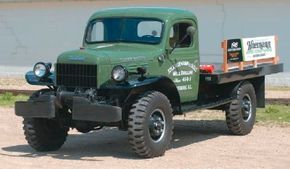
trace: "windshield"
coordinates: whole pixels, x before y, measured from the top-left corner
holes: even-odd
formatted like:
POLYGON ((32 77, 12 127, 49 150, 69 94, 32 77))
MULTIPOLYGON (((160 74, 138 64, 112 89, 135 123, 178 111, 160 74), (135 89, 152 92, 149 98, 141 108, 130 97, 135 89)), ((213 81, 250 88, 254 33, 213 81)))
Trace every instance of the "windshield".
POLYGON ((88 26, 85 39, 87 43, 96 43, 119 42, 124 42, 143 43, 147 43, 156 44, 160 43, 161 39, 162 30, 163 24, 161 21, 152 19, 142 18, 102 18, 104 19, 99 19, 91 21, 88 26))

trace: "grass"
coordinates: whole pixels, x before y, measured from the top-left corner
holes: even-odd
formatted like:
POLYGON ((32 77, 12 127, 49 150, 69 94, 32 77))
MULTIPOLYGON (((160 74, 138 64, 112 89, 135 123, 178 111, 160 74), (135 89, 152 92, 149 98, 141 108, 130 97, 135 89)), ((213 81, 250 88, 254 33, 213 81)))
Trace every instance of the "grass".
MULTIPOLYGON (((275 126, 286 127, 290 127, 290 105, 272 104, 268 104, 265 108, 261 108, 257 109, 256 117, 256 121, 258 125, 267 126, 275 126)), ((223 111, 214 111, 214 112, 207 110, 198 110, 200 111, 195 111, 191 113, 186 114, 184 118, 183 115, 179 116, 178 117, 179 121, 180 119, 197 120, 225 120, 225 115, 223 111)))
POLYGON ((28 96, 26 95, 19 95, 15 96, 11 93, 7 92, 3 94, 0 94, 0 106, 3 107, 13 107, 16 100, 17 101, 24 101, 28 99, 28 96))
POLYGON ((285 125, 290 126, 290 106, 288 105, 281 105, 276 104, 272 105, 266 105, 266 108, 260 109, 258 109, 256 119, 258 123, 263 124, 272 124, 285 125))

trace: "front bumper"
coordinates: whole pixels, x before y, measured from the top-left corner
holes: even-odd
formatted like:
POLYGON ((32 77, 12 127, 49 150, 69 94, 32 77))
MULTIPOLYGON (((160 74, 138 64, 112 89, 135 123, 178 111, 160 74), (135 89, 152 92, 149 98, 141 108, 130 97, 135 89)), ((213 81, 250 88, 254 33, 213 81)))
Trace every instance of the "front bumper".
POLYGON ((21 101, 19 101, 15 102, 15 112, 17 116, 19 116, 31 118, 48 118, 50 119, 55 117, 55 96, 47 95, 39 97, 37 100, 21 101))
MULTIPOLYGON (((91 121, 98 122, 118 122, 122 120, 122 110, 120 107, 108 105, 91 103, 90 101, 85 98, 81 97, 73 97, 72 114, 72 119, 75 120, 91 121)), ((54 96, 42 96, 36 100, 24 101, 20 101, 15 103, 15 111, 16 115, 28 118, 56 118, 56 97, 54 96)))

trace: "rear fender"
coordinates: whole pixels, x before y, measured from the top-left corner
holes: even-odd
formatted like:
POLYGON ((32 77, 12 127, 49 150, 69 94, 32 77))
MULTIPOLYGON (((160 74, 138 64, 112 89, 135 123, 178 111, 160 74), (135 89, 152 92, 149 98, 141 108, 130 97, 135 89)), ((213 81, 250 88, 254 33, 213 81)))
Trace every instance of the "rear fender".
POLYGON ((264 108, 265 106, 265 78, 266 77, 262 76, 260 77, 259 77, 243 81, 241 81, 237 84, 232 92, 232 97, 235 97, 236 93, 240 86, 247 82, 251 83, 253 86, 255 91, 257 103, 257 107, 260 108, 264 108))

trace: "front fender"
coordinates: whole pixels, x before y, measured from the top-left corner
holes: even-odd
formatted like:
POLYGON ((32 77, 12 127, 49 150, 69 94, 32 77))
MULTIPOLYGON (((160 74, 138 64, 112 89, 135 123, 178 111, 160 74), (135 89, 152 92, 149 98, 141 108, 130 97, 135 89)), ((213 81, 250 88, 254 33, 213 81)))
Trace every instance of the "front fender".
POLYGON ((152 90, 161 92, 162 93, 167 96, 167 97, 171 102, 172 106, 180 106, 180 96, 178 91, 175 85, 172 81, 172 80, 167 77, 163 76, 151 76, 153 77, 139 78, 132 78, 127 81, 128 82, 121 83, 117 83, 111 80, 106 83, 100 86, 102 87, 100 88, 114 91, 114 94, 119 93, 126 93, 127 97, 124 101, 126 102, 130 100, 135 98, 135 96, 143 94, 147 91, 152 91, 152 90))
POLYGON ((36 76, 35 75, 33 71, 30 71, 26 73, 25 78, 28 83, 32 85, 48 86, 55 86, 55 76, 53 71, 49 76, 44 78, 40 78, 36 76))
POLYGON ((101 89, 114 89, 112 90, 119 89, 126 89, 124 90, 132 89, 144 86, 147 86, 151 84, 155 83, 159 80, 165 77, 159 77, 155 77, 137 78, 130 78, 128 81, 121 83, 116 82, 112 80, 107 81, 107 82, 100 86, 101 89))

